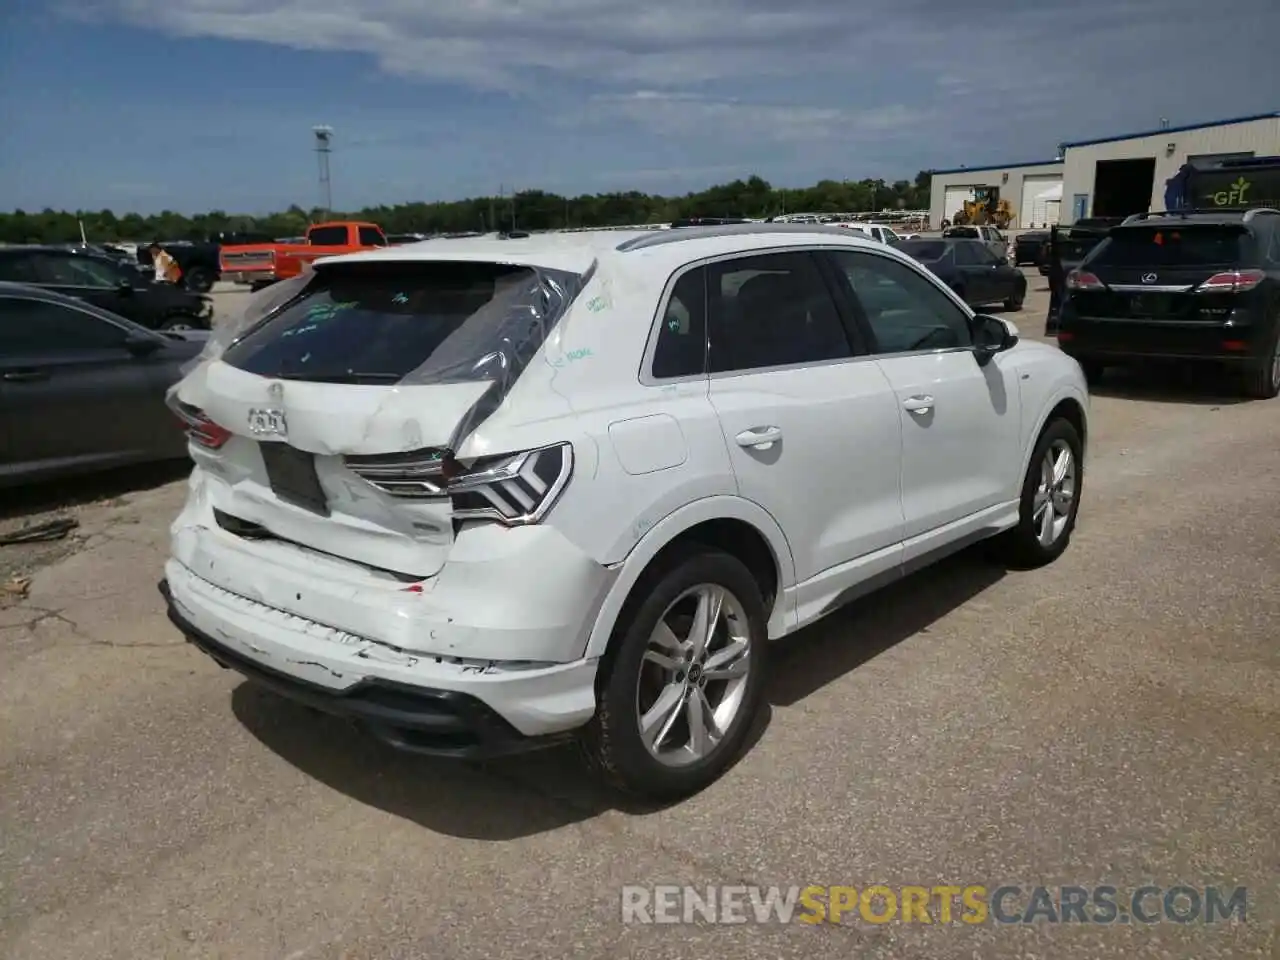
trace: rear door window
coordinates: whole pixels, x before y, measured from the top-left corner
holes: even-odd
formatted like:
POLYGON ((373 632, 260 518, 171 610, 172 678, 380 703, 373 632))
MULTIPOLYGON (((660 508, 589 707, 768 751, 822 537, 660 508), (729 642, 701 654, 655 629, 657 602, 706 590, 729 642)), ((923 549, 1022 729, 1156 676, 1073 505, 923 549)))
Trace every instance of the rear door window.
POLYGON ((1230 225, 1219 226, 1195 225, 1179 228, 1151 227, 1129 227, 1113 230, 1107 239, 1096 247, 1089 258, 1089 265, 1117 267, 1206 266, 1231 265, 1249 258, 1251 253, 1248 235, 1242 227, 1230 225))
POLYGON ((577 275, 481 262, 351 263, 321 270, 295 299, 228 348, 222 360, 245 371, 267 377, 341 383, 399 383, 412 373, 411 382, 512 380, 536 351, 581 283, 577 275))
POLYGON ((787 252, 738 258, 713 264, 708 269, 708 317, 711 373, 743 371, 846 358, 854 354, 831 292, 812 254, 787 252))
POLYGON ((698 267, 684 274, 677 282, 668 300, 658 332, 651 368, 653 377, 659 379, 701 375, 706 369, 706 267, 698 267))

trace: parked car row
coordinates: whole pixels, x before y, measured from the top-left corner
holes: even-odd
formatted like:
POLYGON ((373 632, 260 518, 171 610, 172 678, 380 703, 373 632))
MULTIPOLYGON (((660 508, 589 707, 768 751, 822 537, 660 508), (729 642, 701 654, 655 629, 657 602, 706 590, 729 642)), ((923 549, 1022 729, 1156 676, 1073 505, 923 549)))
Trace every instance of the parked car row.
POLYGON ((212 315, 212 301, 208 296, 193 293, 172 284, 156 283, 151 275, 124 259, 100 255, 80 249, 54 246, 17 246, 0 248, 0 281, 36 286, 84 300, 147 328, 160 330, 209 329, 212 315))

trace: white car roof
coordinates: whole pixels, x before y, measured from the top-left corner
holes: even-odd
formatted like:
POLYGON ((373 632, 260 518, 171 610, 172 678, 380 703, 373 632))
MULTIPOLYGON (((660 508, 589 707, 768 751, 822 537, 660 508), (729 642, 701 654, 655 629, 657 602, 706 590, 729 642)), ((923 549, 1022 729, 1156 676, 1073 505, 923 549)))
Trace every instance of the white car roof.
POLYGON ((585 273, 598 261, 618 258, 623 262, 659 264, 662 268, 701 259, 773 247, 821 244, 844 245, 884 252, 885 247, 859 230, 816 224, 776 223, 744 223, 670 230, 610 231, 538 234, 509 239, 493 236, 434 240, 318 259, 316 266, 354 262, 401 262, 436 261, 493 262, 585 273))

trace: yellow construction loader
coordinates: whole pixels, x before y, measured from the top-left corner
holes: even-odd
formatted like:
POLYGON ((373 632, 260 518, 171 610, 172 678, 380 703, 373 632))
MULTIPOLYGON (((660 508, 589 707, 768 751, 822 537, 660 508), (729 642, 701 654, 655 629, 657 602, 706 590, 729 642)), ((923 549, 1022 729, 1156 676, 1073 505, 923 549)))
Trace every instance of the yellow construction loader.
POLYGON ((994 213, 989 211, 987 205, 979 201, 965 201, 962 210, 957 212, 953 219, 954 225, 992 225, 1000 229, 1007 229, 1014 219, 1014 212, 1007 199, 1000 199, 997 203, 994 213))

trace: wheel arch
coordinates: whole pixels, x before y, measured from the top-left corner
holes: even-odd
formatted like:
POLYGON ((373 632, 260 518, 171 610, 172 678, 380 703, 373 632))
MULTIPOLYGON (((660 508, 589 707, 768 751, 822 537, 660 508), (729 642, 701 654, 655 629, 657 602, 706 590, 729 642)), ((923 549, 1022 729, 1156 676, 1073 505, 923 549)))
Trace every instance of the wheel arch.
POLYGON ((1071 423, 1080 435, 1082 451, 1082 455, 1087 453, 1088 445, 1088 408, 1087 401, 1083 395, 1072 389, 1063 389, 1058 392, 1051 401, 1044 406, 1044 410, 1034 428, 1029 434, 1025 449, 1023 453, 1021 478, 1030 467, 1030 461, 1040 437, 1049 423, 1057 419, 1064 419, 1071 423))
POLYGON ((789 628, 793 613, 789 589, 795 582, 794 562, 788 542, 774 518, 756 503, 734 496, 711 496, 679 508, 654 525, 629 552, 621 563, 621 570, 597 612, 584 655, 588 658, 600 658, 606 654, 616 626, 637 584, 675 551, 699 544, 719 548, 743 561, 761 585, 770 614, 770 636, 789 628))

